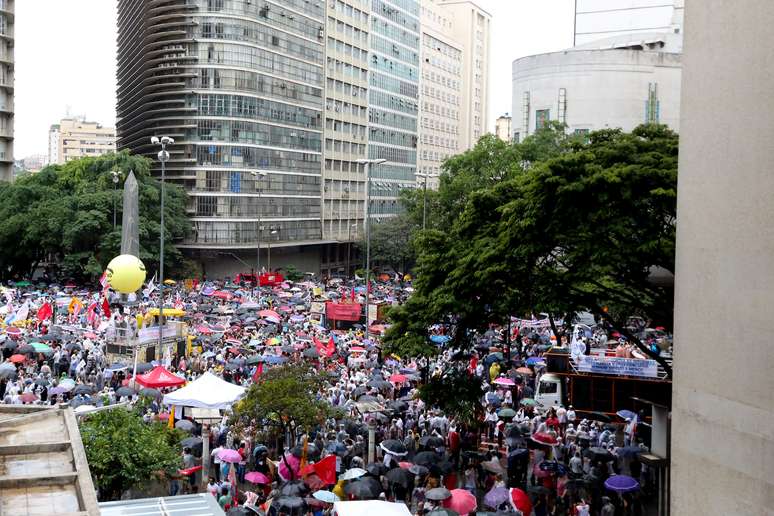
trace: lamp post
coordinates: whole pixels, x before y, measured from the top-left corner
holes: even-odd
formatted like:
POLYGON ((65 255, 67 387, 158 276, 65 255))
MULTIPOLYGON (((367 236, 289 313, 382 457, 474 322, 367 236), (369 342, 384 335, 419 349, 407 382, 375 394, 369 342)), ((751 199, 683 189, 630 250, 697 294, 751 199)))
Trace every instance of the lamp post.
POLYGON ((250 173, 256 182, 256 188, 258 196, 257 219, 257 229, 256 233, 257 239, 257 256, 255 277, 256 285, 260 289, 260 283, 259 276, 261 272, 260 269, 260 252, 261 222, 261 195, 260 180, 266 177, 268 173, 261 171, 251 171, 250 173))
POLYGON ((365 339, 369 340, 369 326, 368 315, 370 299, 370 166, 385 163, 387 159, 359 159, 356 163, 365 165, 365 180, 366 198, 364 212, 364 227, 366 242, 366 269, 365 273, 366 295, 365 322, 365 339))
POLYGON ((426 198, 427 190, 427 183, 429 177, 437 177, 437 175, 428 173, 418 172, 414 175, 424 178, 423 189, 423 198, 422 221, 422 229, 425 230, 426 228, 426 218, 427 196, 426 198))
POLYGON ((119 182, 119 178, 122 174, 122 172, 118 170, 114 170, 110 172, 112 177, 113 187, 114 185, 113 206, 113 228, 115 229, 117 224, 116 219, 116 201, 117 185, 119 182))
POLYGON ((268 242, 268 263, 269 273, 273 272, 272 271, 271 264, 271 241, 272 235, 278 234, 279 230, 275 229, 271 229, 273 230, 270 230, 270 236, 268 242))
POLYGON ((158 154, 158 158, 161 163, 162 171, 161 175, 160 200, 160 249, 159 272, 159 332, 158 339, 159 351, 160 353, 163 339, 163 315, 164 293, 164 230, 165 190, 165 164, 169 159, 169 153, 166 149, 167 145, 174 144, 174 139, 168 136, 158 137, 155 136, 151 138, 152 145, 161 145, 161 150, 158 154))
POLYGON ((347 278, 349 278, 350 270, 351 248, 351 229, 357 227, 357 224, 352 224, 348 226, 347 253, 347 261, 346 259, 347 267, 347 278))

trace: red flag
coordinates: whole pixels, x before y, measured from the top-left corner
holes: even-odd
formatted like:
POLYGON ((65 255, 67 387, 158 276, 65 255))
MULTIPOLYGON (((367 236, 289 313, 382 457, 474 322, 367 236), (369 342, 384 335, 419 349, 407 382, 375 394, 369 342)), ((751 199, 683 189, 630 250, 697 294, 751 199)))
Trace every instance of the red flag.
POLYGON ((111 317, 111 313, 110 309, 109 304, 106 298, 103 297, 103 298, 101 306, 103 313, 105 317, 109 318, 111 317))
POLYGON ((353 303, 355 300, 355 287, 353 286, 351 290, 351 296, 350 298, 353 303))
POLYGON ((315 336, 314 338, 313 336, 313 342, 317 351, 320 352, 322 352, 324 348, 324 346, 320 340, 315 336))
POLYGON ((333 337, 332 335, 329 339, 327 347, 325 351, 326 355, 330 358, 335 352, 336 347, 335 346, 335 342, 333 337))
POLYGON ((42 305, 38 311, 37 316, 38 320, 41 322, 49 318, 53 315, 53 309, 50 303, 47 302, 42 305))
POLYGON ((90 324, 94 322, 96 318, 96 313, 97 303, 95 302, 91 302, 87 310, 87 320, 90 324))
POLYGON ((327 485, 336 484, 336 455, 329 455, 323 459, 306 467, 301 471, 301 475, 304 476, 315 473, 319 477, 321 481, 327 485))
POLYGON ((256 382, 261 375, 263 371, 263 364, 262 362, 257 365, 257 366, 255 371, 252 377, 253 382, 256 382))

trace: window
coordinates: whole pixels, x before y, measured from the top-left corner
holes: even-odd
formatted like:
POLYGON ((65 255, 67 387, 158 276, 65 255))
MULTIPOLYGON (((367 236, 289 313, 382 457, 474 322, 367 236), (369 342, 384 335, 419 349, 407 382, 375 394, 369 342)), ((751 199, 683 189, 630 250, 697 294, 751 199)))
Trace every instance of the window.
POLYGON ((546 126, 547 123, 550 119, 550 109, 546 109, 542 110, 536 110, 536 130, 539 130, 546 126))

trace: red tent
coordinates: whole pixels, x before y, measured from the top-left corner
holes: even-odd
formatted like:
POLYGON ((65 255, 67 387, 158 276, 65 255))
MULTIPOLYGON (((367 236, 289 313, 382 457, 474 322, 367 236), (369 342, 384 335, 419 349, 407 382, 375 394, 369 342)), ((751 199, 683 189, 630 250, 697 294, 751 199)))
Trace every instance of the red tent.
POLYGON ((161 366, 157 366, 147 373, 137 376, 137 382, 145 387, 154 388, 181 386, 187 381, 173 374, 161 366))

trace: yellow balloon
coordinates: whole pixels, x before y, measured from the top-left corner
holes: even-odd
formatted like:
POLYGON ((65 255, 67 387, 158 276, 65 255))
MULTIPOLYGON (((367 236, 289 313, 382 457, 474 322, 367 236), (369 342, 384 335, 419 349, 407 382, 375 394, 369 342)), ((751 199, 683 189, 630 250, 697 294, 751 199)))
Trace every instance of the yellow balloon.
POLYGON ((135 256, 126 254, 128 255, 120 255, 111 260, 106 270, 107 280, 110 286, 118 292, 127 294, 135 292, 141 288, 146 277, 146 270, 144 265, 140 259, 135 256))

